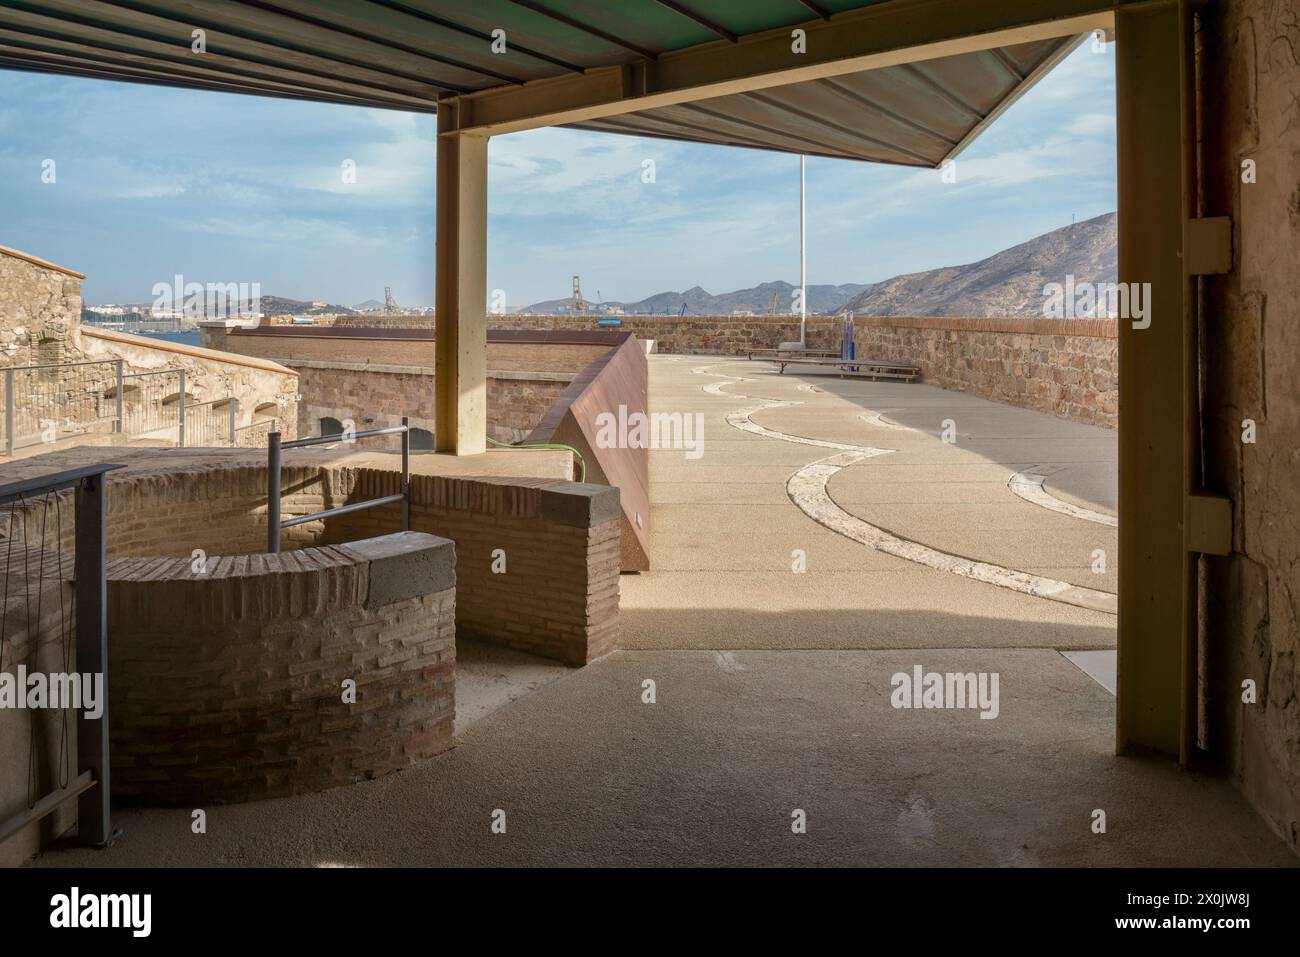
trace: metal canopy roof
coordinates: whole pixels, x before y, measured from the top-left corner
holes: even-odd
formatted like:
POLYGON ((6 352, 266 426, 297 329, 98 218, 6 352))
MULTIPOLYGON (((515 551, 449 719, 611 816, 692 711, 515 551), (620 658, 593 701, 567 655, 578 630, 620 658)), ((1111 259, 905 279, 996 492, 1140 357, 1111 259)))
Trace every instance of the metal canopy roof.
POLYGON ((1062 38, 826 78, 567 125, 577 128, 931 168, 956 155, 1005 109, 1078 45, 1079 38, 1062 38))
MULTIPOLYGON (((0 0, 0 67, 135 82, 434 113, 441 97, 525 85, 595 69, 655 62, 660 55, 716 43, 718 57, 747 35, 834 18, 835 14, 890 3, 883 0, 470 0, 0 0), (493 30, 505 30, 506 53, 492 53, 493 30), (205 30, 205 53, 191 51, 195 29, 205 30)), ((655 108, 571 124, 575 128, 918 166, 933 166, 954 155, 1074 46, 1075 38, 1056 38, 655 108)))

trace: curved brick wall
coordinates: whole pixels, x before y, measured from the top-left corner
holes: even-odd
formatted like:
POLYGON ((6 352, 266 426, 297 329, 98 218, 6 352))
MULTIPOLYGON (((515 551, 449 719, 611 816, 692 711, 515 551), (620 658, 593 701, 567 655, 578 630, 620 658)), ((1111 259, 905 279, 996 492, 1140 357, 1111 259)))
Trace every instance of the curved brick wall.
MULTIPOLYGON (((108 487, 110 709, 114 796, 128 802, 200 806, 319 790, 403 767, 451 746, 456 632, 580 665, 612 649, 618 634, 620 510, 618 489, 556 480, 412 475, 412 532, 400 534, 397 505, 297 526, 283 535, 284 553, 265 554, 265 458, 253 451, 115 449, 108 487), (419 573, 419 555, 433 551, 444 578, 419 573), (340 685, 346 677, 358 681, 357 704, 343 704, 340 685), (508 555, 508 572, 492 571, 497 549, 508 555), (193 549, 204 549, 209 565, 196 573, 193 549)), ((395 468, 344 466, 356 454, 346 450, 297 450, 287 453, 281 477, 285 518, 391 493, 398 478, 395 468)), ((61 528, 31 507, 0 515, 0 535, 72 546, 71 501, 60 494, 61 528)), ((103 450, 79 447, 13 464, 15 478, 103 460, 103 450)), ((0 760, 0 774, 21 769, 0 760)))
MULTIPOLYGON (((458 626, 470 636, 579 666, 614 649, 618 633, 621 520, 620 492, 614 487, 557 480, 412 474, 411 529, 453 540, 458 558, 458 626), (506 552, 508 572, 492 572, 496 550, 506 552)), ((190 560, 195 548, 223 563, 263 551, 266 539, 265 460, 260 453, 241 450, 174 450, 116 449, 111 457, 127 467, 109 474, 108 497, 108 557, 163 557, 190 560)), ((347 451, 293 450, 286 454, 282 472, 282 514, 286 518, 390 494, 397 490, 397 456, 392 469, 338 465, 353 454, 347 451)), ((389 533, 401 527, 397 504, 287 529, 281 538, 284 550, 339 544, 389 533)), ((100 449, 71 449, 30 460, 15 474, 68 468, 104 458, 100 449)), ((42 538, 38 509, 26 509, 15 516, 26 521, 28 541, 42 538)), ((71 550, 71 503, 64 501, 63 548, 71 550)), ((9 512, 0 512, 0 533, 7 532, 9 512)))
MULTIPOLYGON (((110 474, 107 500, 110 729, 113 797, 124 802, 200 806, 321 790, 404 767, 450 747, 454 714, 455 620, 455 555, 452 541, 416 532, 396 533, 392 521, 374 539, 359 535, 332 546, 315 547, 325 525, 312 523, 287 530, 281 555, 265 554, 266 470, 250 455, 116 450, 128 467, 110 474), (343 680, 357 683, 356 703, 343 702, 343 680), (193 549, 203 549, 207 563, 196 564, 193 549)), ((320 510, 332 490, 353 485, 347 471, 314 466, 284 469, 284 515, 320 510)), ((40 501, 11 515, 25 527, 11 529, 8 509, 0 519, 0 532, 32 545, 62 537, 65 573, 71 569, 72 525, 70 496, 57 496, 62 522, 46 516, 40 501)), ((100 458, 100 449, 77 449, 51 456, 72 460, 100 458)), ((36 471, 42 463, 28 459, 24 467, 36 471)))
POLYGON ((113 795, 118 801, 196 806, 273 797, 330 788, 402 768, 450 748, 454 717, 455 609, 452 543, 417 533, 405 533, 348 545, 224 558, 211 570, 197 575, 190 559, 116 558, 109 564, 110 702, 113 795), (356 703, 343 702, 344 679, 356 681, 356 703))

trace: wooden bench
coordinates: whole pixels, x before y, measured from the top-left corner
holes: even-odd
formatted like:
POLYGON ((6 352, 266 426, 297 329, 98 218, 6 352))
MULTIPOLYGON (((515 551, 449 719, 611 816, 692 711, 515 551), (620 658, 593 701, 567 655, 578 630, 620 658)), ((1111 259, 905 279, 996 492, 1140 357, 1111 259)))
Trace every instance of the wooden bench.
POLYGON ((757 355, 761 358, 778 358, 782 356, 832 358, 840 356, 840 352, 836 350, 804 349, 766 349, 752 349, 748 351, 748 359, 753 360, 757 355))
POLYGON ((919 378, 920 370, 918 366, 906 363, 883 360, 872 360, 859 358, 845 359, 836 354, 834 358, 773 357, 780 367, 779 373, 783 374, 787 365, 832 369, 841 377, 864 377, 876 379, 892 379, 912 382, 919 378))

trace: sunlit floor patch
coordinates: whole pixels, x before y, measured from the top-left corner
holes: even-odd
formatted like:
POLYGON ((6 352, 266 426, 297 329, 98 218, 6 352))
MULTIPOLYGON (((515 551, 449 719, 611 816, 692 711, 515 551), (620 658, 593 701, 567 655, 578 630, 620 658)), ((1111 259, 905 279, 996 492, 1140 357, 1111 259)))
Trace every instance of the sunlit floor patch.
MULTIPOLYGON (((844 452, 812 463, 798 470, 787 482, 787 492, 792 502, 812 519, 827 528, 873 549, 939 570, 1015 591, 1092 610, 1117 614, 1117 599, 1115 595, 990 563, 971 560, 901 538, 842 509, 831 497, 827 489, 828 481, 843 468, 857 464, 870 456, 861 452, 844 452)), ((873 450, 875 455, 886 450, 873 450)))
POLYGON ((1113 650, 1080 650, 1060 652, 1064 657, 1112 694, 1116 695, 1117 685, 1117 652, 1113 650))

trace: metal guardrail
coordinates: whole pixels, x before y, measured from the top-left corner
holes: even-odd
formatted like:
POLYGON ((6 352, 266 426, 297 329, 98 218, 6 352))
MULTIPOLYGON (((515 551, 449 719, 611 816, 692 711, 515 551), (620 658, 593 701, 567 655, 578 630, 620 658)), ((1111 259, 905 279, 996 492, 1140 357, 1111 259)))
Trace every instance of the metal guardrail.
POLYGON ((108 688, 105 472, 122 468, 119 464, 97 464, 46 475, 0 486, 0 505, 24 501, 34 496, 70 488, 75 489, 74 524, 74 597, 76 664, 77 672, 103 675, 104 702, 100 718, 90 719, 82 711, 77 714, 78 775, 64 787, 41 798, 26 810, 0 822, 0 842, 49 814, 75 795, 78 800, 78 841, 99 847, 107 844, 111 835, 108 688))
POLYGON ((3 412, 0 420, 3 436, 0 453, 11 458, 17 448, 54 441, 65 435, 117 433, 134 436, 173 432, 179 448, 196 445, 238 445, 238 400, 229 396, 197 404, 189 401, 185 369, 175 368, 133 373, 126 371, 125 359, 113 359, 3 367, 3 412))
POLYGON ((248 425, 235 427, 234 436, 234 446, 244 448, 257 448, 262 447, 261 439, 265 437, 269 443, 269 434, 278 430, 278 420, 273 418, 253 422, 248 425))
POLYGON ((183 444, 197 447, 228 444, 233 447, 236 443, 238 399, 228 398, 190 405, 186 409, 183 419, 185 423, 183 444))
POLYGON ((13 366, 4 368, 4 452, 11 456, 15 448, 41 442, 48 429, 71 433, 88 430, 96 423, 112 421, 115 432, 121 420, 121 380, 123 372, 123 360, 87 360, 78 362, 13 366), (118 396, 115 402, 110 394, 116 384, 118 396))
POLYGON ((176 428, 179 445, 184 446, 184 424, 187 404, 185 371, 181 369, 166 369, 149 372, 124 374, 121 378, 118 390, 120 415, 118 431, 132 436, 176 428), (176 398, 174 404, 167 401, 174 392, 176 398))
POLYGON ((272 431, 268 437, 268 552, 278 554, 281 549, 281 535, 284 529, 306 523, 340 516, 367 509, 397 502, 402 502, 402 530, 410 530, 410 494, 409 447, 410 433, 408 417, 403 416, 401 426, 308 437, 282 443, 280 431, 272 431), (401 489, 399 493, 337 507, 281 520, 281 453, 283 449, 299 448, 391 434, 401 434, 401 489))

